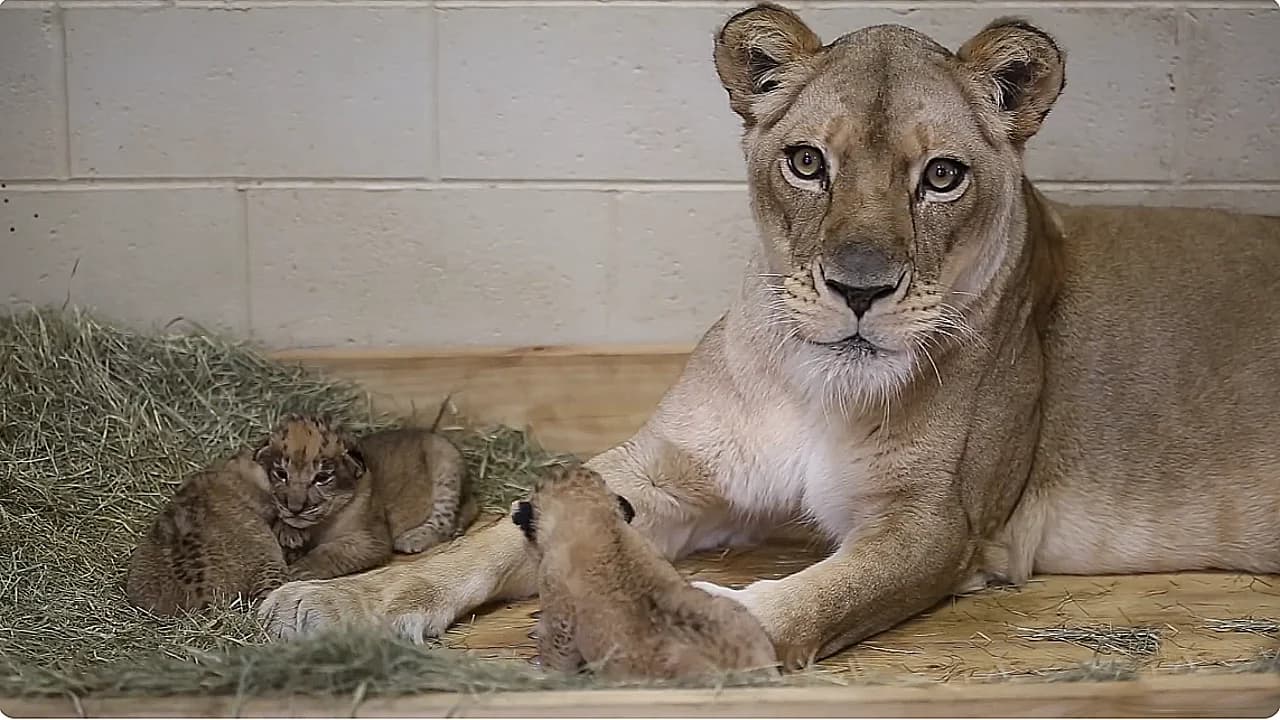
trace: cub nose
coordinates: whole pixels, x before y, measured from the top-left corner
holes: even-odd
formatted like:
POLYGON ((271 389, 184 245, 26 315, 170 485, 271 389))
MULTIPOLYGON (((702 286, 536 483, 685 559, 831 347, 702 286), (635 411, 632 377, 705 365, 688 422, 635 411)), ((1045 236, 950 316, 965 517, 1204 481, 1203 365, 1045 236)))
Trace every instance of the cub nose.
POLYGON ((828 279, 826 283, 830 289, 842 298, 859 320, 865 314, 876 300, 891 295, 897 287, 893 285, 876 285, 868 287, 854 287, 834 280, 828 279))

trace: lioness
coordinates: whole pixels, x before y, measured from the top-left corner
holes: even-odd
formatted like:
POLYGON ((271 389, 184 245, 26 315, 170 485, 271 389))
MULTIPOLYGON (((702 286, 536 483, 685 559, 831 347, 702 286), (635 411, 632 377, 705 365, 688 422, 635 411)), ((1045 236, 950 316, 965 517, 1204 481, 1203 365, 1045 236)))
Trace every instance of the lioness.
MULTIPOLYGON (((924 610, 948 596, 999 579, 1019 583, 1035 572, 1091 574, 1214 568, 1280 573, 1280 219, 1211 211, 1058 207, 1040 195, 1023 174, 1023 151, 1064 87, 1064 55, 1049 34, 1022 21, 998 19, 953 53, 915 30, 890 25, 864 28, 825 46, 794 13, 773 5, 759 5, 732 16, 715 38, 715 63, 732 107, 742 118, 751 203, 763 242, 737 302, 711 327, 650 420, 630 439, 587 463, 636 508, 635 526, 671 558, 704 548, 756 540, 777 523, 805 518, 837 548, 830 557, 790 577, 726 591, 755 613, 789 666, 825 656, 924 610)), ((415 563, 339 580, 287 584, 268 597, 262 610, 278 635, 308 632, 342 621, 388 621, 412 636, 435 635, 483 601, 534 594, 535 582, 518 527, 501 522, 415 563)))

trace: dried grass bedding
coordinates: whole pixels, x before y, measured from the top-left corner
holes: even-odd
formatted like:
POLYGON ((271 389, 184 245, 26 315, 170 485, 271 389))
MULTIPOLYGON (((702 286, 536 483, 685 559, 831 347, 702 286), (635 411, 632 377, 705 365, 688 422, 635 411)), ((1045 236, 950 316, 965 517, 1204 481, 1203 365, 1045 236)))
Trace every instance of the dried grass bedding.
MULTIPOLYGON (((0 696, 337 693, 358 697, 431 691, 488 691, 603 686, 590 678, 544 674, 520 660, 484 659, 474 654, 437 645, 417 646, 373 632, 331 635, 286 643, 268 641, 250 610, 233 604, 174 619, 158 618, 126 605, 122 590, 125 564, 137 538, 182 476, 260 436, 285 411, 323 412, 344 419, 357 433, 395 424, 393 419, 376 415, 360 388, 271 360, 250 346, 204 334, 142 334, 110 325, 78 311, 40 310, 0 319, 0 696)), ((473 485, 487 509, 502 513, 545 467, 564 459, 539 448, 524 432, 510 428, 465 429, 448 428, 465 452, 473 485)), ((1131 628, 1055 637, 1040 630, 1039 640, 1148 646, 1151 633, 1131 628)), ((773 681, 735 677, 705 679, 697 684, 738 685, 849 682, 849 676, 820 670, 773 681)), ((1045 673, 1043 679, 1116 679, 1132 675, 1112 664, 1090 662, 1073 672, 1045 673)), ((1222 632, 1277 633, 1273 619, 1227 620, 1222 632)), ((1250 662, 1231 666, 1238 670, 1280 672, 1275 653, 1264 653, 1250 662)))
MULTIPOLYGON (((292 643, 269 643, 251 611, 234 603, 176 619, 159 618, 126 605, 122 588, 127 557, 156 510, 184 475, 261 436, 282 413, 296 411, 327 413, 344 420, 357 433, 396 424, 392 419, 375 415, 361 390, 297 367, 273 362, 250 346, 201 333, 150 335, 111 326, 81 312, 41 310, 0 318, 0 605, 0 696, 76 693, 135 694, 309 692, 399 693, 432 690, 522 689, 581 686, 585 680, 543 674, 525 663, 472 660, 464 653, 440 647, 422 647, 367 633, 330 636, 292 643)), ((463 447, 472 484, 486 509, 502 513, 544 467, 564 459, 542 450, 518 429, 497 427, 480 430, 446 428, 463 447)))

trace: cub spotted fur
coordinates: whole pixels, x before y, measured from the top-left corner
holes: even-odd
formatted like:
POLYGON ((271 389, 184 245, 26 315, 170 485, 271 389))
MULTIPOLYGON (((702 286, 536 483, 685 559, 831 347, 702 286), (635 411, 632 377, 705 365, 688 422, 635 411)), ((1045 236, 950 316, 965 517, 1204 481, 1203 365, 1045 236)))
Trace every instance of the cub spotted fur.
POLYGON ((184 480, 169 503, 162 508, 130 558, 125 593, 132 604, 166 616, 186 610, 196 610, 218 600, 242 596, 256 600, 288 579, 285 560, 271 527, 277 516, 267 488, 267 478, 246 450, 212 468, 192 475, 184 480))
POLYGON ((409 429, 381 431, 354 442, 341 427, 324 418, 293 414, 283 419, 253 456, 267 474, 278 517, 275 528, 293 579, 319 579, 335 577, 382 565, 390 559, 394 550, 417 553, 450 538, 476 516, 474 503, 462 503, 463 462, 460 453, 450 442, 427 430, 409 429))
POLYGON ((538 482, 529 500, 513 504, 512 520, 527 537, 530 556, 538 568, 538 586, 542 606, 537 634, 540 658, 545 666, 562 671, 576 671, 583 663, 614 677, 669 678, 725 672, 771 669, 775 665, 774 648, 757 621, 738 604, 691 587, 643 536, 630 527, 634 512, 628 500, 609 491, 600 475, 582 467, 555 470, 551 478, 538 482))
MULTIPOLYGON (((1095 574, 1218 569, 1280 573, 1280 274, 1280 219, 1209 210, 1067 206, 1047 201, 1025 176, 1023 153, 1065 87, 1065 55, 1049 33, 1021 20, 997 19, 954 50, 899 24, 864 28, 824 44, 794 12, 765 3, 731 16, 713 40, 715 66, 732 108, 741 118, 748 193, 760 241, 738 297, 702 339, 678 380, 635 436, 587 462, 638 512, 633 526, 670 559, 711 546, 756 542, 781 524, 803 520, 831 544, 831 556, 788 577, 725 590, 759 619, 788 666, 829 654, 995 578, 1021 583, 1033 572, 1095 574)), ((533 594, 538 587, 517 528, 506 522, 460 540, 451 550, 380 572, 325 583, 287 584, 267 598, 262 610, 277 633, 312 632, 341 621, 383 622, 415 635, 434 635, 481 603, 533 594)))

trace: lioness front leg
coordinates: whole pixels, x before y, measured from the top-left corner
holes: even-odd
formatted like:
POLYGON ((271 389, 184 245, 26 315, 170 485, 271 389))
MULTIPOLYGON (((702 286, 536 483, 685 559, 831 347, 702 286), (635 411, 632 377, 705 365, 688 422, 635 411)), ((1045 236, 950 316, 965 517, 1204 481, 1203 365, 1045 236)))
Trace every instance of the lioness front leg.
POLYGON ((703 582, 694 585, 713 593, 728 596, 746 606, 761 623, 774 642, 779 661, 789 668, 801 667, 888 628, 931 607, 952 593, 965 575, 972 553, 964 519, 954 508, 909 506, 895 508, 890 514, 851 534, 831 557, 782 579, 758 581, 738 591, 703 582))
POLYGON ((302 635, 342 625, 385 625, 416 642, 442 634, 460 615, 490 600, 524 597, 535 594, 535 576, 525 557, 523 534, 508 519, 501 518, 473 534, 464 536, 438 551, 411 560, 356 575, 332 579, 291 582, 273 591, 264 601, 259 611, 270 633, 280 637, 302 635))

